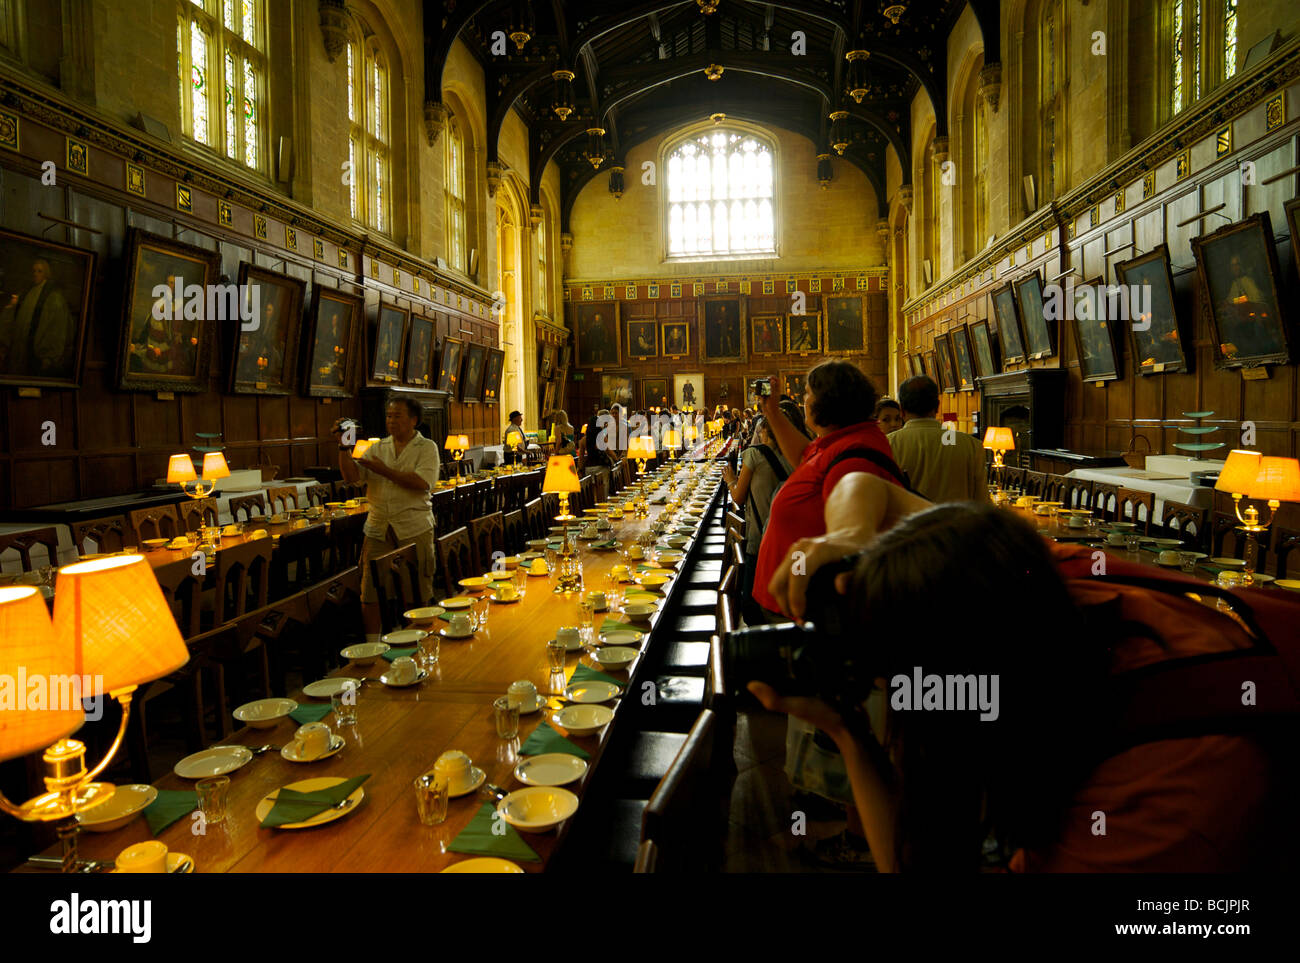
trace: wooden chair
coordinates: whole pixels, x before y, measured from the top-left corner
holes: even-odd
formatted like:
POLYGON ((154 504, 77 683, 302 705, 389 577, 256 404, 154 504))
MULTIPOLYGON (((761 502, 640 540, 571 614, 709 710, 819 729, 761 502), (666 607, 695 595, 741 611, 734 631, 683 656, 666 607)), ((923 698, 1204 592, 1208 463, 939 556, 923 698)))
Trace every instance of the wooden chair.
POLYGON ((153 568, 153 571, 165 598, 175 617, 182 636, 187 639, 200 635, 200 631, 204 577, 194 574, 194 562, 188 557, 153 568))
POLYGON ((711 806, 701 805, 701 801, 707 794, 713 751, 714 712, 704 708, 667 772, 657 785, 642 815, 642 845, 649 841, 657 851, 653 860, 655 872, 695 873, 716 867, 718 840, 716 817, 710 818, 711 806))
POLYGON ((125 516, 119 515, 74 523, 72 527, 73 541, 79 555, 122 551, 126 543, 127 531, 127 524, 125 516))
POLYGON ((323 507, 327 501, 333 501, 331 486, 327 483, 320 483, 306 487, 304 497, 309 505, 323 507))
POLYGON ((1202 550, 1208 543, 1208 522, 1210 510, 1206 508, 1197 508, 1188 504, 1165 499, 1162 509, 1160 523, 1166 537, 1182 538, 1189 549, 1202 550))
POLYGON ((730 555, 730 548, 732 544, 739 543, 743 547, 746 541, 745 527, 746 523, 745 517, 728 506, 725 516, 726 544, 727 554, 730 555))
MULTIPOLYGON (((1235 530, 1241 523, 1233 513, 1216 510, 1212 513, 1210 540, 1212 556, 1242 558, 1245 548, 1245 535, 1235 530)), ((1255 571, 1264 573, 1267 569, 1266 562, 1270 547, 1270 542, 1265 540, 1258 543, 1258 552, 1255 571)))
POLYGON ((1036 496, 1045 500, 1044 494, 1047 478, 1047 473, 1029 470, 1024 472, 1024 494, 1036 496))
POLYGON ((740 601, 739 597, 740 581, 740 567, 733 564, 728 567, 719 585, 718 600, 716 609, 717 629, 721 635, 734 631, 740 627, 740 601))
POLYGON ((468 528, 463 526, 436 539, 436 550, 439 569, 446 598, 460 594, 459 581, 464 578, 483 574, 474 567, 474 556, 468 528))
POLYGON ((359 513, 330 520, 328 528, 328 538, 332 547, 329 563, 331 573, 338 573, 355 566, 359 563, 364 539, 364 528, 367 518, 367 514, 359 513))
POLYGON ((265 607, 268 601, 271 560, 273 553, 272 539, 268 537, 221 549, 216 556, 216 573, 214 607, 214 624, 220 624, 241 617, 249 611, 265 607))
POLYGON ((1117 492, 1117 505, 1116 520, 1130 520, 1138 525, 1138 530, 1149 535, 1155 512, 1155 493, 1120 487, 1117 492), (1145 513, 1139 510, 1145 507, 1145 513))
POLYGON ((428 604, 429 600, 421 598, 419 590, 419 561, 417 547, 413 543, 368 561, 370 578, 377 594, 384 632, 392 631, 403 625, 403 613, 409 609, 428 604))
POLYGON ((270 597, 276 601, 303 590, 326 577, 331 544, 325 525, 314 525, 306 528, 287 532, 282 534, 272 556, 270 590, 270 597))
POLYGON ((312 586, 306 592, 310 630, 303 644, 304 674, 320 677, 339 662, 341 649, 351 642, 364 638, 364 627, 361 620, 360 595, 360 568, 353 566, 312 586))
POLYGON ((495 556, 500 557, 506 555, 502 512, 497 512, 492 514, 473 519, 469 527, 471 541, 474 552, 474 564, 478 574, 486 573, 491 569, 495 556))
POLYGON ((178 514, 181 530, 185 532, 193 532, 204 526, 215 526, 219 524, 217 502, 215 498, 209 497, 201 499, 188 499, 175 505, 178 514))
POLYGON ((1043 500, 1060 502, 1063 507, 1069 507, 1067 500, 1069 481, 1065 476, 1048 472, 1043 489, 1043 500))
POLYGON ((1274 526, 1272 534, 1272 550, 1276 556, 1275 577, 1280 579, 1288 577, 1287 569, 1290 553, 1300 548, 1300 530, 1274 526))
POLYGON ((1020 468, 1004 466, 1001 471, 1001 475, 1003 488, 1009 491, 1019 491, 1023 490, 1025 482, 1025 470, 1020 468))
POLYGON ((522 509, 506 512, 503 516, 504 543, 506 551, 512 555, 518 554, 526 549, 526 543, 529 538, 522 509))
POLYGON ((240 522, 240 511, 244 512, 245 518, 242 520, 252 520, 255 508, 257 516, 265 516, 269 514, 264 492, 242 496, 232 497, 229 502, 229 507, 232 519, 240 522))
POLYGON ((455 497, 453 489, 438 489, 431 493, 431 510, 434 516, 436 530, 449 530, 456 527, 453 522, 454 518, 455 497))
POLYGON ((1093 481, 1075 478, 1066 478, 1067 483, 1064 489, 1062 499, 1065 503, 1065 507, 1080 509, 1089 508, 1093 489, 1093 481))
POLYGON ((529 539, 537 539, 546 537, 549 528, 544 511, 543 499, 539 497, 526 502, 524 509, 525 524, 529 539))
POLYGON ((1119 521, 1119 504, 1118 499, 1120 486, 1113 484, 1093 481, 1091 501, 1088 507, 1092 509, 1095 517, 1108 521, 1119 521))
POLYGON ((179 517, 175 506, 169 505, 135 510, 129 513, 130 525, 133 535, 133 540, 136 545, 142 545, 145 540, 152 538, 172 538, 181 532, 179 517))
POLYGON ((345 501, 362 497, 366 495, 366 484, 360 481, 356 482, 337 481, 333 483, 334 497, 334 501, 345 501))
POLYGON ((298 509, 300 499, 305 505, 306 499, 299 492, 295 486, 285 486, 269 488, 266 493, 273 513, 287 512, 291 509, 298 509))
POLYGON ((593 486, 594 498, 597 503, 607 501, 609 497, 608 485, 609 477, 607 473, 603 472, 597 472, 592 476, 594 479, 593 486))

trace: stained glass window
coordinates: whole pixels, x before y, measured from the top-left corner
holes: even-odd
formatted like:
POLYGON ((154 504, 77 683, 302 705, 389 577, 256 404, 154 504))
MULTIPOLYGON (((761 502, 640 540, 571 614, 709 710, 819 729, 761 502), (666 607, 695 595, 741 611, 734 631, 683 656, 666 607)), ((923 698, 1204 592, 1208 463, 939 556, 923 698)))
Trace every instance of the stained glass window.
POLYGON ((1238 0, 1225 0, 1224 15, 1224 39, 1225 79, 1233 77, 1237 70, 1238 18, 1237 14, 1238 0))
POLYGON ((1184 0, 1174 0, 1172 7, 1172 53, 1170 66, 1171 72, 1171 110, 1174 115, 1180 112, 1183 106, 1184 40, 1184 0))
POLYGON ((347 45, 347 71, 349 132, 349 159, 352 182, 349 186, 352 217, 382 232, 391 232, 389 185, 389 85, 388 71, 382 55, 372 43, 363 46, 353 41, 347 45))
POLYGON ((451 265, 462 272, 466 271, 466 215, 464 161, 464 139, 458 123, 453 119, 449 119, 446 134, 445 179, 445 209, 447 213, 447 246, 451 265))
POLYGON ((1200 99, 1201 95, 1202 69, 1202 10, 1203 0, 1192 0, 1194 5, 1193 46, 1193 102, 1200 99))
POLYGON ((537 305, 540 310, 546 311, 548 307, 548 290, 549 284, 547 264, 546 216, 544 212, 536 227, 536 241, 538 265, 538 294, 537 305))
POLYGON ((219 149, 229 158, 259 170, 262 163, 260 116, 261 85, 266 74, 266 59, 262 0, 181 0, 178 40, 178 63, 181 77, 188 77, 188 92, 182 83, 182 127, 197 142, 219 149), (211 70, 218 70, 220 92, 213 91, 211 70), (179 42, 182 35, 189 35, 189 45, 179 42))
POLYGON ((750 133, 714 128, 688 137, 668 153, 666 183, 669 257, 718 257, 775 253, 774 165, 771 146, 750 133))

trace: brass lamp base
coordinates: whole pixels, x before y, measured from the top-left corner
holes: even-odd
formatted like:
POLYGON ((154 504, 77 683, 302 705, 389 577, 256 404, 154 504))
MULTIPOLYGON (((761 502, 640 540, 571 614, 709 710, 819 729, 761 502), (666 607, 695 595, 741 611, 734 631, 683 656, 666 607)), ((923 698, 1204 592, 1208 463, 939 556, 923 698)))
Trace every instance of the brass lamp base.
POLYGON ((93 782, 75 788, 69 792, 65 791, 49 792, 33 798, 17 806, 16 818, 26 822, 51 822, 67 818, 77 812, 81 812, 106 802, 114 795, 116 787, 113 783, 93 782))

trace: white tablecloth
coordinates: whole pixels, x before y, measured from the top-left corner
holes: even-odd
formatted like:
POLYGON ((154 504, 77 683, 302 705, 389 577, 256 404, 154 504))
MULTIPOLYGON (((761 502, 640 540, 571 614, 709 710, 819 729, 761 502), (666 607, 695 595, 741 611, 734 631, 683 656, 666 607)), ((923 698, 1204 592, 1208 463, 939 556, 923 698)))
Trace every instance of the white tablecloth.
POLYGON ((1122 467, 1100 469, 1077 469, 1068 473, 1066 477, 1118 485, 1127 488, 1155 494, 1155 520, 1158 525, 1162 512, 1165 499, 1192 505, 1198 508, 1212 508, 1214 489, 1201 486, 1194 486, 1183 480, 1163 478, 1159 479, 1148 478, 1145 470, 1122 467))
MULTIPOLYGON (((260 488, 248 491, 230 492, 220 492, 216 495, 218 518, 221 524, 228 524, 234 520, 230 511, 230 498, 235 497, 241 497, 261 491, 265 494, 266 490, 273 487, 295 487, 300 495, 304 495, 307 489, 318 484, 317 480, 312 479, 305 481, 275 480, 261 483, 260 488)), ((271 504, 270 496, 266 496, 266 501, 269 508, 274 510, 275 506, 271 504)), ((297 507, 304 507, 306 503, 298 499, 297 507)))

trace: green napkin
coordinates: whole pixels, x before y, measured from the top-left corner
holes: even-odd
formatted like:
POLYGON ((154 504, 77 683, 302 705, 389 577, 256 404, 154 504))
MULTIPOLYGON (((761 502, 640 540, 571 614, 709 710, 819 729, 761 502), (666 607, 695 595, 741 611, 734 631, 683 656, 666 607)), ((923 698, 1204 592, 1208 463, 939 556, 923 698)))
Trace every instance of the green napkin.
POLYGON ((539 855, 525 843, 517 831, 502 819, 494 819, 495 807, 493 803, 488 802, 483 804, 469 823, 447 847, 451 852, 541 862, 539 855), (495 823, 497 827, 497 833, 492 832, 495 823))
POLYGON ((545 722, 542 722, 530 735, 517 752, 522 756, 559 752, 571 754, 585 760, 590 758, 590 754, 570 741, 545 722))
POLYGON ((332 706, 328 704, 306 704, 300 706, 289 714, 290 718, 301 725, 319 721, 332 711, 332 706))
POLYGON ((187 815, 197 808, 197 792, 191 791, 159 790, 157 797, 143 812, 152 834, 156 836, 163 830, 179 819, 187 815))
POLYGON ((578 664, 569 680, 570 685, 585 682, 599 681, 611 683, 622 689, 627 684, 609 675, 586 666, 578 664))
POLYGON ((562 550, 563 546, 563 541, 555 541, 553 542, 548 542, 547 548, 548 548, 554 551, 558 551, 562 550))
POLYGON ((614 631, 628 630, 632 626, 627 622, 608 617, 602 621, 599 629, 599 633, 604 633, 614 631))
POLYGON ((347 798, 363 783, 369 778, 371 774, 364 774, 329 788, 306 793, 281 788, 272 810, 260 824, 260 828, 272 828, 288 823, 296 823, 305 821, 347 798))
POLYGON ((593 542, 591 546, 594 549, 609 549, 614 547, 618 544, 616 540, 607 540, 609 541, 593 542))
POLYGON ((381 655, 384 659, 391 662, 398 658, 413 656, 417 649, 415 646, 408 648, 401 648, 391 649, 381 655))

